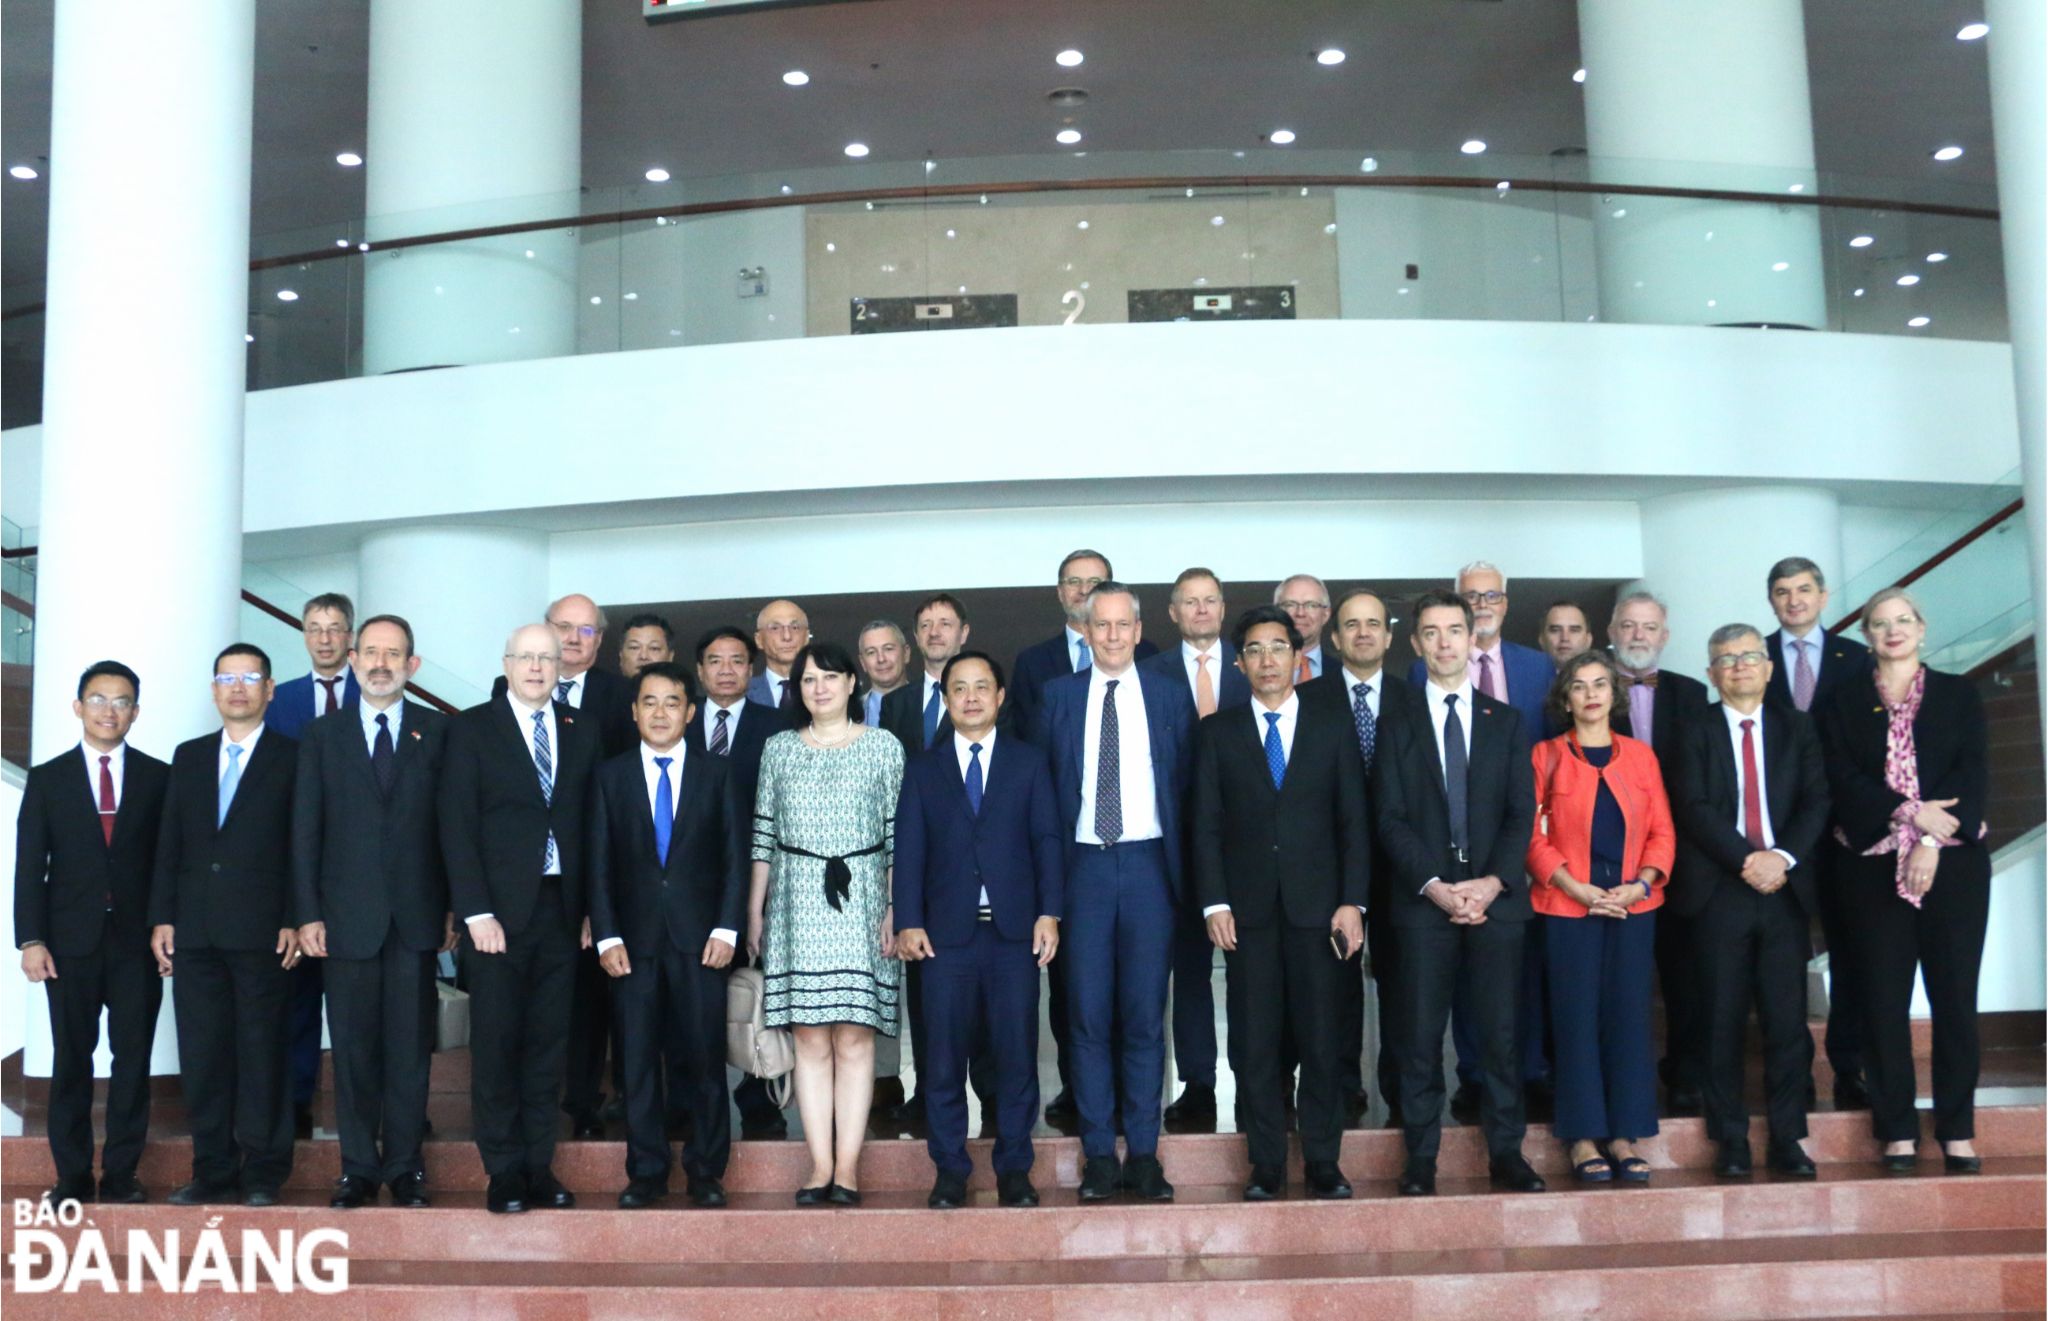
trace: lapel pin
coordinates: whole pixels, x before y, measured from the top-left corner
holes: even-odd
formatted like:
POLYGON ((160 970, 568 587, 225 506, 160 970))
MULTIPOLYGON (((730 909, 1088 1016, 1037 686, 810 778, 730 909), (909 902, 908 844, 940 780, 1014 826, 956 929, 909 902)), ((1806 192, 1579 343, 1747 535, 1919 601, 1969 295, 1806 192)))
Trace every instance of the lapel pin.
POLYGON ((422 737, 419 731, 415 730, 410 732, 410 735, 413 739, 418 740, 422 737))

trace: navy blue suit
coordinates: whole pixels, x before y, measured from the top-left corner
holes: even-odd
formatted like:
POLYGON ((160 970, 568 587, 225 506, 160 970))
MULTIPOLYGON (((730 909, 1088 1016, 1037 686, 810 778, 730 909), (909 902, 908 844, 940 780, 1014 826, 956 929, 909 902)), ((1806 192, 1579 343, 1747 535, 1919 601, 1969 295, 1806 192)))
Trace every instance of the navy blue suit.
MULTIPOLYGON (((316 685, 312 673, 276 685, 271 705, 265 712, 265 724, 271 730, 298 739, 306 726, 323 713, 324 691, 316 685)), ((344 667, 340 703, 343 708, 358 706, 360 698, 360 686, 351 667, 344 667)))
POLYGON ((1030 1132, 1037 1119, 1038 969, 1030 946, 1037 918, 1063 916, 1063 863, 1052 778, 1043 752, 1012 736, 993 736, 983 749, 984 789, 978 815, 970 805, 952 735, 907 762, 897 809, 893 893, 898 929, 923 928, 936 953, 925 965, 920 1005, 930 1057, 917 1060, 928 1119, 928 1150, 942 1172, 968 1175, 966 1078, 978 1041, 986 1040, 994 1057, 997 1136, 992 1162, 996 1172, 1029 1171, 1033 1160, 1030 1132), (980 917, 980 896, 985 889, 990 916, 980 917))
MULTIPOLYGON (((1218 1054, 1213 984, 1215 950, 1200 912, 1199 902, 1183 903, 1176 926, 1172 973, 1172 1037, 1177 1076, 1183 1084, 1215 1085, 1218 1054)), ((1252 698, 1248 681, 1237 665, 1236 650, 1226 638, 1218 641, 1219 663, 1214 678, 1218 710, 1249 704, 1252 698)), ((1140 667, 1184 683, 1193 697, 1193 683, 1188 679, 1183 647, 1177 644, 1139 663, 1140 667)))
MULTIPOLYGON (((1047 683, 1038 725, 1051 762, 1066 858, 1068 920, 1060 961, 1066 965, 1073 1092, 1081 1115, 1084 1153, 1090 1157, 1115 1155, 1114 1113, 1119 1092, 1128 1153, 1142 1158, 1156 1155, 1164 1066, 1163 1022, 1176 916, 1188 888, 1183 881, 1184 841, 1181 806, 1190 769, 1195 712, 1186 683, 1134 666, 1120 680, 1139 682, 1153 767, 1154 807, 1162 838, 1101 845, 1078 844, 1084 770, 1099 753, 1085 738, 1092 672, 1066 676, 1047 683), (1112 1050, 1112 1024, 1121 1034, 1121 1047, 1112 1050)), ((1130 748, 1139 731, 1121 729, 1121 746, 1130 748)))
MULTIPOLYGON (((1011 670, 1005 700, 1005 709, 1009 714, 1012 728, 1022 737, 1035 742, 1041 742, 1036 722, 1045 686, 1055 678, 1074 673, 1072 652, 1064 628, 1060 634, 1032 646, 1019 653, 1011 670)), ((1134 652, 1134 661, 1142 662, 1158 653, 1158 647, 1141 640, 1134 652)))

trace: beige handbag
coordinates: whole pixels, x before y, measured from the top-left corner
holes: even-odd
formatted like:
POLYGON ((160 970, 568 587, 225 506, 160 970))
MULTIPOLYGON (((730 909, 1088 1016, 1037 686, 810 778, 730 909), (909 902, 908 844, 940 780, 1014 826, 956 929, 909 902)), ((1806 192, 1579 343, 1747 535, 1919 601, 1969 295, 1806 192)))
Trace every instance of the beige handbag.
POLYGON ((794 1065, 793 1034, 786 1028, 769 1028, 764 1021, 765 977, 760 967, 747 966, 734 969, 729 976, 727 1016, 727 1049, 729 1065, 767 1082, 770 1098, 778 1108, 788 1105, 794 1065))

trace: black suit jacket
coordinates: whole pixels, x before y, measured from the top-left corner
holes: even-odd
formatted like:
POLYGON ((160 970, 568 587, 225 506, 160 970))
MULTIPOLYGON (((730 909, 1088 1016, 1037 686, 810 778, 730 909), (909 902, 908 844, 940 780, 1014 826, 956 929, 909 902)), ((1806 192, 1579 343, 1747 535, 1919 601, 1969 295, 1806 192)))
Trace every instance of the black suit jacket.
POLYGON ((730 758, 710 756, 683 743, 679 798, 665 865, 656 847, 652 806, 639 747, 604 761, 592 778, 587 857, 592 941, 621 937, 631 958, 658 956, 663 939, 692 958, 700 953, 712 929, 745 933, 750 813, 743 817, 736 799, 730 758))
POLYGON ((1505 887, 1486 912, 1490 921, 1527 921, 1531 913, 1524 861, 1534 823, 1533 769, 1523 714, 1474 690, 1472 695, 1471 738, 1467 778, 1468 862, 1461 866, 1453 854, 1444 779, 1426 693, 1416 705, 1385 703, 1377 731, 1373 785, 1376 824, 1394 873, 1387 888, 1395 926, 1424 926, 1449 919, 1420 891, 1433 876, 1452 881, 1483 875, 1497 876, 1505 887))
MULTIPOLYGON (((1847 637, 1827 635, 1822 642, 1823 659, 1817 676, 1814 698, 1809 713, 1817 718, 1841 684, 1871 672, 1874 662, 1867 647, 1847 637)), ((1783 632, 1781 627, 1766 636, 1766 647, 1774 668, 1767 692, 1768 697, 1789 706, 1793 704, 1791 687, 1792 669, 1785 658, 1783 632)))
MULTIPOLYGON (((1010 673, 1005 706, 1010 711, 1011 727, 1019 736, 1047 747, 1037 726, 1044 687, 1052 679, 1075 672, 1064 628, 1062 633, 1025 649, 1018 655, 1010 673)), ((1141 640, 1134 651, 1134 664, 1158 654, 1158 647, 1141 640)))
POLYGON ((226 818, 218 827, 218 769, 221 740, 220 731, 181 743, 174 752, 164 804, 150 899, 150 924, 175 926, 177 949, 274 950, 280 929, 296 925, 290 879, 291 833, 298 746, 293 740, 266 727, 247 759, 226 818))
POLYGON ((1678 771, 1685 730, 1703 714, 1714 714, 1707 687, 1703 682, 1669 670, 1660 670, 1657 679, 1652 718, 1653 728, 1647 737, 1632 730, 1627 681, 1616 695, 1612 720, 1613 730, 1648 744, 1656 755, 1668 787, 1678 771))
MULTIPOLYGON (((923 737, 923 713, 924 671, 920 667, 912 675, 909 682, 883 696, 879 716, 880 726, 898 739, 903 748, 907 763, 927 750, 923 737)), ((937 732, 931 746, 939 746, 951 737, 952 727, 949 715, 945 711, 942 696, 937 732)))
MULTIPOLYGON (((633 684, 620 674, 593 666, 586 672, 582 706, 574 709, 582 713, 595 716, 604 754, 609 757, 637 746, 638 734, 632 715, 633 684)), ((492 701, 504 700, 507 690, 507 681, 501 673, 494 681, 491 693, 492 701)))
POLYGON ((553 797, 543 799, 537 772, 520 724, 528 715, 504 697, 462 711, 449 721, 438 800, 442 849, 457 921, 490 912, 509 935, 517 935, 528 925, 539 893, 549 831, 556 840, 565 915, 575 924, 585 915, 584 819, 591 775, 602 756, 598 733, 576 710, 556 702, 553 797))
MULTIPOLYGON (((1742 864, 1753 850, 1741 828, 1742 793, 1740 772, 1722 706, 1711 705, 1684 730, 1675 774, 1667 775, 1678 838, 1678 860, 1667 888, 1667 902, 1678 914, 1690 916, 1703 910, 1721 886, 1748 887, 1741 877, 1742 864)), ((1762 711, 1761 757, 1765 796, 1773 843, 1797 860, 1787 882, 1808 917, 1817 915, 1815 856, 1831 812, 1823 756, 1813 721, 1788 703, 1767 699, 1762 711)))
POLYGON ((1228 903, 1236 923, 1255 930, 1280 925, 1305 929, 1324 929, 1342 903, 1364 908, 1369 902, 1371 841, 1364 771, 1352 725, 1324 703, 1298 701, 1294 734, 1281 786, 1274 788, 1263 747, 1264 725, 1251 703, 1222 708, 1199 722, 1195 733, 1191 817, 1191 866, 1201 907, 1228 903))
POLYGON ((329 956, 346 959, 375 958, 394 931, 400 947, 420 954, 439 948, 450 901, 442 859, 436 796, 449 719, 437 710, 407 701, 394 742, 395 777, 388 797, 379 789, 358 707, 347 707, 306 726, 300 748, 292 834, 295 911, 297 923, 324 922, 329 956))
MULTIPOLYGON (((734 794, 746 829, 751 837, 751 824, 763 749, 769 737, 790 728, 787 714, 773 707, 750 700, 743 701, 736 733, 729 741, 729 750, 723 758, 730 763, 734 794)), ((689 723, 686 734, 691 750, 707 750, 711 726, 716 714, 715 706, 708 700, 699 703, 696 716, 689 723)))
MULTIPOLYGON (((1218 667, 1213 675, 1218 711, 1250 702, 1252 698, 1249 682, 1238 665, 1235 649, 1225 638, 1217 643, 1218 667)), ((1167 649, 1158 652, 1140 663, 1146 668, 1165 676, 1177 679, 1187 686, 1192 701, 1194 697, 1193 685, 1188 678, 1182 645, 1178 642, 1167 649)))
MULTIPOLYGON (((1369 807, 1373 806, 1370 786, 1376 767, 1363 766, 1363 752, 1358 746, 1349 680, 1339 664, 1326 668, 1323 674, 1303 683, 1297 689, 1304 701, 1328 707, 1342 722, 1348 734, 1348 745, 1360 758, 1369 807)), ((1375 723, 1375 760, 1385 743, 1390 722, 1397 723, 1403 719, 1428 719, 1421 691, 1384 667, 1381 672, 1375 723)), ((1372 835, 1369 917, 1384 922, 1390 913, 1390 880, 1394 871, 1384 836, 1375 828, 1372 835)))
MULTIPOLYGON (((1884 783, 1888 722, 1877 688, 1873 669, 1840 684, 1819 719, 1835 823, 1841 827, 1852 851, 1862 853, 1891 830, 1891 815, 1905 800, 1884 783)), ((1959 799, 1950 810, 1959 820, 1958 838, 1979 847, 1988 785, 1987 730, 1981 698, 1967 677, 1928 670, 1921 707, 1912 726, 1921 801, 1959 799)))
POLYGON ((123 780, 111 845, 106 841, 98 814, 97 759, 90 774, 79 745, 29 771, 18 818, 14 905, 15 939, 19 945, 40 940, 56 958, 98 953, 111 921, 112 938, 126 950, 146 950, 150 931, 147 909, 169 767, 129 745, 123 753, 123 780))

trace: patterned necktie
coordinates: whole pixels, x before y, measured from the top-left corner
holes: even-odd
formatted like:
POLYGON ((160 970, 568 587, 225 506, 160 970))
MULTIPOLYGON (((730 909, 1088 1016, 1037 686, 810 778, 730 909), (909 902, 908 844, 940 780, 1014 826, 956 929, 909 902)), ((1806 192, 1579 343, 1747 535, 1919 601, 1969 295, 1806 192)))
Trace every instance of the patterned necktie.
POLYGON ((1197 669, 1195 685, 1195 702, 1199 716, 1205 717, 1214 713, 1217 708, 1217 700, 1213 678, 1207 667, 1212 655, 1199 653, 1196 658, 1197 669))
POLYGON ((1366 770, 1371 771, 1375 751, 1376 723, 1369 702, 1370 686, 1362 682, 1353 685, 1353 712, 1356 731, 1366 770))
POLYGON ((388 796, 395 780, 396 767, 395 758, 395 748, 390 730, 388 714, 381 713, 376 716, 377 734, 371 756, 372 768, 381 792, 388 796))
POLYGON ((659 862, 666 866, 673 832, 674 808, 669 769, 674 757, 655 757, 654 762, 658 770, 653 816, 655 840, 659 862))
POLYGON ((728 722, 730 712, 722 709, 717 712, 713 732, 707 749, 711 755, 720 756, 728 755, 730 750, 728 722))
POLYGON ((573 680, 563 680, 557 683, 555 694, 555 701, 568 705, 570 695, 575 686, 573 680))
POLYGON ((924 747, 929 748, 935 739, 939 724, 942 710, 939 685, 934 682, 923 711, 923 733, 924 747))
POLYGON ((1497 701, 1505 701, 1505 697, 1499 686, 1494 666, 1494 659, 1490 654, 1480 653, 1477 658, 1479 666, 1478 689, 1497 701))
MULTIPOLYGON (((544 802, 551 806, 553 786, 552 754, 543 711, 532 712, 533 730, 533 756, 544 802)), ((558 872, 557 845, 551 828, 545 844, 543 874, 558 872)))
POLYGON ((1101 710, 1096 784, 1095 827, 1098 840, 1105 845, 1115 843, 1122 835, 1119 727, 1115 702, 1115 692, 1120 680, 1107 680, 1101 710))
POLYGON ((219 783, 217 799, 217 828, 223 825, 228 814, 241 776, 241 758, 244 748, 232 742, 227 745, 229 764, 219 783))
POLYGON ((1810 656, 1811 640, 1799 640, 1792 644, 1796 652, 1792 686, 1793 701, 1796 708, 1803 712, 1810 710, 1814 697, 1817 679, 1810 656))
POLYGON ((324 688, 324 699, 321 714, 330 714, 338 710, 337 686, 343 682, 343 676, 336 676, 332 678, 320 678, 316 675, 314 680, 324 688))
POLYGON ((1263 712, 1263 716, 1267 723, 1264 745, 1265 757, 1274 788, 1278 790, 1282 787, 1286 769, 1286 757, 1278 727, 1281 714, 1276 712, 1263 712))
POLYGON ((984 771, 980 758, 983 744, 977 742, 970 744, 970 762, 966 772, 964 786, 971 812, 978 817, 982 805, 984 793, 984 771))
POLYGON ((1078 658, 1076 664, 1076 672, 1087 671, 1092 665, 1092 654, 1088 644, 1084 638, 1078 644, 1078 658))
POLYGON ((1312 665, 1307 651, 1303 650, 1300 654, 1298 660, 1295 681, 1298 684, 1307 682, 1314 677, 1312 665))
POLYGON ((1763 827, 1763 813, 1754 735, 1755 719, 1744 719, 1739 723, 1742 734, 1742 792, 1744 833, 1753 850, 1762 851, 1766 849, 1763 827))
POLYGON ((110 767, 111 755, 102 755, 98 758, 99 764, 98 789, 98 813, 105 843, 111 847, 115 827, 117 808, 113 780, 110 767))
POLYGON ((1452 845, 1462 854, 1468 849, 1469 835, 1467 769, 1468 757, 1462 722, 1457 711, 1457 693, 1444 696, 1446 710, 1443 728, 1444 753, 1443 758, 1446 796, 1452 845))

